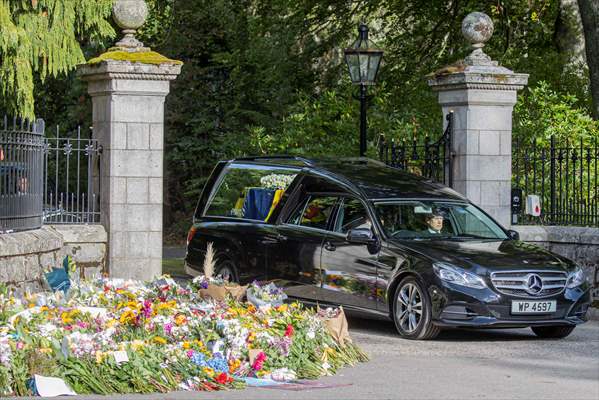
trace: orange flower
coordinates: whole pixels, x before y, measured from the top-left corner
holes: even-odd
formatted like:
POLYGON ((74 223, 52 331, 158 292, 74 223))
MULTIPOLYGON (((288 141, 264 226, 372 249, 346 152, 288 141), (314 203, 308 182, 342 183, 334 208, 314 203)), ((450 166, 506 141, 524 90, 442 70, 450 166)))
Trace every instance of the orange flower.
POLYGON ((187 319, 185 315, 183 314, 177 314, 174 319, 175 323, 180 326, 181 325, 185 324, 187 321, 187 319))

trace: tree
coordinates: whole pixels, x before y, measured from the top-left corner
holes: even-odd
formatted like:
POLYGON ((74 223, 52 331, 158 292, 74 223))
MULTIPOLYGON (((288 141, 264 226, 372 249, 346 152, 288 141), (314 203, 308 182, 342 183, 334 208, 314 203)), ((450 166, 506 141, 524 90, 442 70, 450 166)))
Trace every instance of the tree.
POLYGON ((34 84, 36 77, 42 82, 49 76, 64 75, 86 60, 80 43, 85 40, 96 42, 114 36, 115 32, 109 21, 113 0, 0 0, 0 103, 9 113, 28 118, 33 118, 35 114, 34 103, 34 84))
POLYGON ((595 119, 599 120, 599 1, 595 0, 578 0, 584 31, 587 62, 589 67, 591 84, 591 89, 593 100, 593 114, 595 119))

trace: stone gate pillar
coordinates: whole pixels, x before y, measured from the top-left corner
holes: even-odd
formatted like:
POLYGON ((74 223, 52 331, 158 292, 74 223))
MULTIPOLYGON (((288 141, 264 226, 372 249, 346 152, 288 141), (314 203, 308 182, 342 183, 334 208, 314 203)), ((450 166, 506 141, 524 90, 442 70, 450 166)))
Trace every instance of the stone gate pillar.
POLYGON ((444 116, 452 110, 454 114, 454 129, 452 141, 452 149, 454 153, 453 172, 454 189, 463 194, 486 211, 505 227, 509 227, 511 223, 511 174, 512 152, 512 111, 517 99, 517 91, 527 85, 528 75, 515 73, 504 67, 500 66, 482 51, 485 42, 490 39, 493 32, 493 23, 486 14, 476 12, 468 15, 463 21, 462 31, 467 40, 472 43, 475 50, 464 60, 444 68, 432 74, 428 82, 432 89, 438 93, 438 100, 442 108, 444 116))
POLYGON ((176 79, 181 69, 181 63, 166 58, 144 47, 133 35, 136 29, 143 24, 147 10, 143 1, 127 1, 117 0, 114 6, 115 21, 124 29, 125 36, 115 47, 81 67, 79 72, 82 79, 88 82, 88 91, 93 101, 93 132, 103 149, 100 173, 100 195, 101 221, 108 233, 108 250, 107 265, 110 276, 123 278, 148 279, 161 274, 162 248, 164 104, 169 89, 170 81, 176 79))

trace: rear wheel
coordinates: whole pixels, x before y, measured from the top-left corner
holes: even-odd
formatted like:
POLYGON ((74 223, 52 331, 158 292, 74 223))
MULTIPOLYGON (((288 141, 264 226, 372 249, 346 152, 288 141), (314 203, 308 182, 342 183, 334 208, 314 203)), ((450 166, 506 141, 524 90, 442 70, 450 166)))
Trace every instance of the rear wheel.
POLYGON ((396 328, 399 334, 406 339, 422 340, 433 339, 440 333, 441 329, 432 323, 431 302, 428 294, 419 281, 414 277, 410 276, 403 279, 398 286, 395 292, 393 307, 393 316, 396 328))
POLYGON ((238 283, 238 279, 236 271, 235 263, 233 261, 228 255, 222 254, 217 254, 216 258, 215 273, 215 277, 219 277, 226 281, 238 283))
POLYGON ((575 327, 576 326, 547 326, 543 327, 531 327, 532 331, 540 338, 553 339, 559 339, 564 338, 571 334, 575 327))

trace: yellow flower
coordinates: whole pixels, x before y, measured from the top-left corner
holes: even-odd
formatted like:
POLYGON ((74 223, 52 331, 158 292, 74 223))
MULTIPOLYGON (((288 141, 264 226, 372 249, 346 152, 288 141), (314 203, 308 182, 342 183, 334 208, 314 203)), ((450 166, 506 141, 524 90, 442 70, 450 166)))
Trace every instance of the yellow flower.
POLYGON ((71 314, 68 312, 65 312, 61 313, 61 320, 63 324, 71 324, 73 321, 72 317, 71 319, 71 314))
POLYGON ((44 354, 48 354, 52 353, 52 349, 50 348, 40 348, 39 351, 44 354))
POLYGON ((183 349, 187 350, 191 348, 191 343, 187 341, 184 341, 182 344, 183 349))
POLYGON ((144 341, 140 340, 135 340, 131 342, 131 348, 135 351, 139 350, 139 349, 144 347, 145 344, 144 341))
POLYGON ((288 310, 288 306, 287 304, 283 304, 279 306, 278 305, 277 310, 279 312, 286 312, 288 310))
POLYGON ((166 339, 159 336, 157 336, 153 338, 153 339, 155 343, 161 344, 163 345, 167 343, 167 341, 166 339))
POLYGON ((126 310, 121 315, 119 320, 121 324, 126 324, 135 321, 136 317, 135 313, 131 310, 126 310))
POLYGON ((213 378, 215 375, 215 373, 213 369, 209 367, 204 367, 203 370, 203 372, 207 374, 210 378, 213 378))
POLYGON ((110 328, 116 325, 117 324, 117 320, 113 319, 111 319, 106 322, 106 328, 110 328))
POLYGON ((102 351, 97 350, 95 354, 96 363, 98 364, 102 363, 103 359, 105 358, 107 354, 102 352, 102 351))
POLYGON ((49 311, 49 308, 48 307, 44 305, 44 307, 43 305, 40 309, 40 312, 44 312, 49 311))
POLYGON ((531 15, 531 19, 533 22, 537 22, 539 21, 539 17, 537 12, 535 11, 533 11, 531 15))

